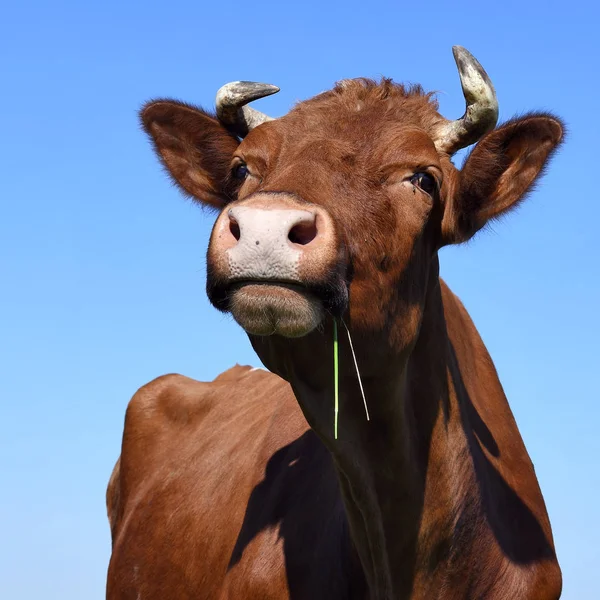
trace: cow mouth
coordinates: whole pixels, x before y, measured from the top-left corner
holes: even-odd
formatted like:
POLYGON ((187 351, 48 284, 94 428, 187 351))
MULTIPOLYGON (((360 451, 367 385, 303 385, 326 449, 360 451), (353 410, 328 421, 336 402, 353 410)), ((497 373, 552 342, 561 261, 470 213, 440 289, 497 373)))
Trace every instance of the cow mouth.
POLYGON ((340 316, 346 308, 348 297, 347 286, 341 278, 315 284, 305 284, 294 281, 264 280, 237 280, 219 281, 209 273, 207 291, 212 304, 221 311, 231 313, 235 320, 247 333, 260 336, 279 335, 290 338, 295 338, 305 336, 318 327, 328 314, 340 316))
POLYGON ((287 337, 301 337, 308 334, 320 324, 325 315, 325 309, 319 298, 307 288, 297 283, 274 281, 235 281, 229 287, 229 310, 236 321, 249 334, 265 336, 278 334, 287 337))

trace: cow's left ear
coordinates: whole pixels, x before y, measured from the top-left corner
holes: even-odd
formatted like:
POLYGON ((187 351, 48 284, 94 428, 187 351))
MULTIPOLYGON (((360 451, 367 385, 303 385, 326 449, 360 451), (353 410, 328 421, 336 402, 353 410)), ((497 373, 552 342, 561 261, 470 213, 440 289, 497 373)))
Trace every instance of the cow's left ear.
POLYGON ((442 240, 444 245, 463 242, 469 239, 489 221, 504 214, 520 202, 540 175, 553 152, 561 143, 564 133, 564 127, 560 120, 550 114, 531 114, 508 122, 484 136, 471 152, 453 185, 446 203, 442 225, 442 240))

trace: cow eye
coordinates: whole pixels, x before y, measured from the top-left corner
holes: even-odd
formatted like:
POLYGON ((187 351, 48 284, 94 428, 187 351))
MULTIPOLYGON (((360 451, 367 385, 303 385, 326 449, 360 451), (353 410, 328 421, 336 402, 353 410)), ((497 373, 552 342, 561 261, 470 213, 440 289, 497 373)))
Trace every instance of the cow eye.
POLYGON ((431 175, 427 173, 423 172, 418 172, 411 177, 410 181, 414 186, 418 187, 428 194, 432 196, 436 189, 436 182, 435 178, 431 175))
POLYGON ((248 169, 246 164, 244 163, 238 163, 233 169, 233 176, 237 179, 241 179, 239 180, 245 179, 248 174, 248 169))

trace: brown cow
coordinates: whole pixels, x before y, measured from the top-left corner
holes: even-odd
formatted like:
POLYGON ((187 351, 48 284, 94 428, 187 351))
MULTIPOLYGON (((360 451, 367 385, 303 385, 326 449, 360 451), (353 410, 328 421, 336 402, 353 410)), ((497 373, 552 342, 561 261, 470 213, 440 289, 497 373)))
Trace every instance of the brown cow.
POLYGON ((278 88, 241 82, 223 87, 217 97, 217 116, 169 99, 149 103, 142 111, 142 122, 169 174, 193 198, 220 210, 208 248, 208 296, 217 309, 230 312, 247 332, 258 355, 272 373, 237 366, 207 384, 173 374, 154 380, 136 393, 127 410, 121 457, 108 488, 108 503, 113 542, 107 592, 109 600, 224 599, 557 599, 561 593, 561 579, 548 518, 536 477, 488 352, 463 306, 439 278, 438 249, 468 240, 489 221, 511 210, 529 190, 564 134, 560 121, 549 114, 529 114, 495 128, 498 110, 494 90, 483 68, 464 48, 454 48, 467 105, 465 116, 454 122, 439 116, 434 98, 417 87, 407 88, 389 81, 345 80, 274 121, 245 104, 278 88), (339 437, 334 436, 333 323, 339 326, 339 437), (454 151, 479 140, 459 172, 450 161, 454 151), (351 334, 360 374, 358 378, 345 326, 351 334), (360 383, 371 415, 366 419, 360 383))

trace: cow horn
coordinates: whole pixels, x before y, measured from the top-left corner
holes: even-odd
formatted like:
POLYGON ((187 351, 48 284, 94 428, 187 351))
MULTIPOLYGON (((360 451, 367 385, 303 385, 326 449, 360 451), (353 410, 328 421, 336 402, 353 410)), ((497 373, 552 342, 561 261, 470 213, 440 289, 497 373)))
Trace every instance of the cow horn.
POLYGON ((272 118, 246 105, 250 102, 273 94, 279 91, 278 87, 268 84, 244 81, 227 83, 218 90, 216 98, 216 110, 219 121, 229 130, 242 138, 246 136, 250 130, 265 122, 273 120, 272 118))
POLYGON ((471 53, 461 46, 453 46, 453 54, 459 73, 464 96, 466 100, 466 112, 460 119, 453 121, 445 121, 439 127, 435 136, 435 144, 438 151, 452 154, 458 150, 474 143, 486 133, 494 128, 498 119, 498 104, 494 88, 488 75, 481 65, 471 53))

